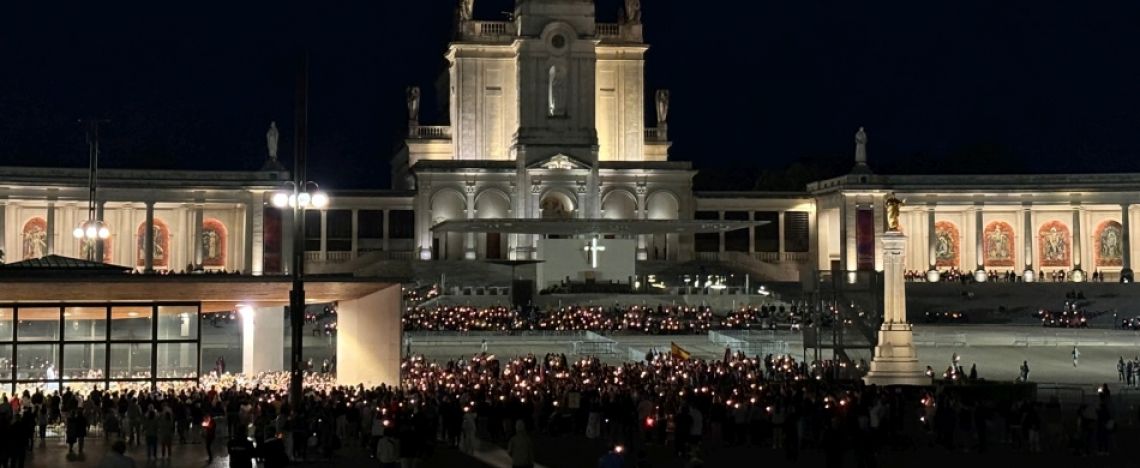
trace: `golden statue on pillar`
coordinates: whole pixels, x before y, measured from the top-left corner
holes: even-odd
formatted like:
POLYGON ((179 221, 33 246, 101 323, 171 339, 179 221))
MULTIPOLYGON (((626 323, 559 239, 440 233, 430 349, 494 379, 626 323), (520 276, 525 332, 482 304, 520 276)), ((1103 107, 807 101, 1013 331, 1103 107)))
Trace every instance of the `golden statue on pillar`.
POLYGON ((889 231, 899 231, 900 221, 900 208, 905 205, 905 200, 902 200, 896 197, 894 193, 889 193, 884 200, 889 231))

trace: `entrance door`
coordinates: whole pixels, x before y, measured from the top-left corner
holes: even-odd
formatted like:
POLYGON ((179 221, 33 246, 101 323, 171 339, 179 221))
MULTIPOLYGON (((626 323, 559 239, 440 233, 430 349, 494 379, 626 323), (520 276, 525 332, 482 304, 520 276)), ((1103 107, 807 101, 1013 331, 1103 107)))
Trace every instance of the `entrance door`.
POLYGON ((486 235, 486 259, 502 259, 501 244, 501 232, 488 232, 486 235))
POLYGON ((440 260, 442 251, 441 250, 440 241, 440 237, 433 237, 432 244, 432 256, 434 260, 440 260))

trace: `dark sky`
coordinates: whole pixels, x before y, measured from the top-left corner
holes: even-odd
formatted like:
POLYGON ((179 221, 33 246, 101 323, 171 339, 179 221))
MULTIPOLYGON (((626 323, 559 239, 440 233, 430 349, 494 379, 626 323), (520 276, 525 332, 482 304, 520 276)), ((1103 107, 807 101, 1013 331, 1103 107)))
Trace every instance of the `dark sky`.
MULTIPOLYGON (((648 42, 647 89, 671 88, 672 160, 692 160, 698 168, 739 167, 779 169, 801 159, 849 160, 853 133, 860 124, 868 128, 872 166, 881 172, 1140 171, 1140 1, 998 1, 719 1, 643 0, 648 42)), ((264 159, 264 132, 270 119, 282 126, 283 160, 290 162, 296 56, 305 48, 312 58, 310 177, 332 188, 382 188, 388 186, 388 160, 405 129, 404 86, 417 83, 425 89, 425 120, 440 120, 432 88, 447 66, 442 56, 451 32, 453 0, 126 2, 9 2, 0 16, 0 165, 86 166, 86 148, 78 118, 104 117, 104 166, 186 169, 257 169, 264 159)), ((478 18, 498 19, 514 0, 476 0, 478 18)), ((598 0, 601 20, 614 22, 620 0, 598 0)))

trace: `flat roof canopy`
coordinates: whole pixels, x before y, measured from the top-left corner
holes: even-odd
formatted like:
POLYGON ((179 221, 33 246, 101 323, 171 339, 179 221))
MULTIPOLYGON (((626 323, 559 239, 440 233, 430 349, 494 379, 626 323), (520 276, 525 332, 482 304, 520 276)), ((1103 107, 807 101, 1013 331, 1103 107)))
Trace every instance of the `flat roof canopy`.
MULTIPOLYGON (((35 275, 21 278, 9 277, 0 280, 0 302, 39 303, 170 302, 201 302, 203 312, 234 311, 239 304, 261 307, 288 305, 292 282, 289 276, 205 275, 35 275)), ((304 285, 307 303, 322 303, 357 299, 400 284, 399 280, 344 277, 307 278, 304 285)))
POLYGON ((516 219, 477 219, 447 220, 433 226, 432 230, 436 232, 478 233, 495 232, 519 234, 559 235, 615 235, 716 233, 730 231, 768 224, 768 221, 677 220, 620 220, 596 219, 516 219))

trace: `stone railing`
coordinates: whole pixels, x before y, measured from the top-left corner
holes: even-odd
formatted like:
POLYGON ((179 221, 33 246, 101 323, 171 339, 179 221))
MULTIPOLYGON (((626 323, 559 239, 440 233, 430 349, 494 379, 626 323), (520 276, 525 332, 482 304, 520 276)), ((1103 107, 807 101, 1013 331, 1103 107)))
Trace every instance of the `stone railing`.
POLYGON ((473 32, 476 37, 496 37, 509 36, 513 35, 510 30, 513 23, 501 21, 473 21, 472 24, 473 28, 473 32))
POLYGON ((666 132, 659 128, 653 127, 649 127, 645 129, 644 133, 646 141, 652 141, 665 140, 667 137, 666 132))
POLYGON ((772 263, 801 263, 809 261, 810 256, 809 253, 803 252, 755 252, 751 255, 757 260, 772 263))
POLYGON ((451 139, 451 126, 415 126, 410 133, 412 138, 429 139, 451 139))
POLYGON ((597 33, 598 38, 619 38, 621 34, 621 28, 619 24, 613 23, 596 23, 597 33))

